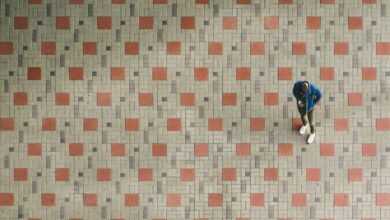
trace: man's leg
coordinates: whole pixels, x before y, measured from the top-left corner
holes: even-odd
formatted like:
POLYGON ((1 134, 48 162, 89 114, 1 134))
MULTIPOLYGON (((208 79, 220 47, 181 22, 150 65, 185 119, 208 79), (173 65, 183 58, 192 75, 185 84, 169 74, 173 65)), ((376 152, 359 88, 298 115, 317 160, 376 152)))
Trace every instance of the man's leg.
POLYGON ((307 127, 308 124, 305 115, 306 117, 306 114, 304 110, 300 109, 298 109, 300 114, 303 126, 300 128, 299 132, 302 136, 303 135, 306 133, 307 127))
POLYGON ((312 111, 309 111, 307 115, 308 115, 309 124, 310 124, 311 133, 315 133, 315 131, 313 119, 313 111, 315 109, 310 110, 312 111))
POLYGON ((309 112, 308 113, 308 118, 310 126, 310 130, 311 130, 310 134, 307 138, 307 143, 309 144, 313 143, 315 136, 315 131, 313 123, 313 109, 309 112))

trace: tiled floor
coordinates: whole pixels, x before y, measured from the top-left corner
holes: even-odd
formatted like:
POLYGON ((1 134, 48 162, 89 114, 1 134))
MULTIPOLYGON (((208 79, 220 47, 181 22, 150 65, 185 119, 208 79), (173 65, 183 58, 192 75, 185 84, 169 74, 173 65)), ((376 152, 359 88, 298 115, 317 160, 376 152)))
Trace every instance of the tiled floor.
POLYGON ((234 220, 253 219, 299 220, 306 219, 369 220, 390 220, 390 1, 384 0, 94 0, 0 0, 0 219, 178 219, 205 220, 230 219, 234 220), (308 146, 297 132, 300 122, 292 92, 293 83, 299 79, 307 79, 318 85, 324 96, 315 111, 317 138, 314 144, 308 146))

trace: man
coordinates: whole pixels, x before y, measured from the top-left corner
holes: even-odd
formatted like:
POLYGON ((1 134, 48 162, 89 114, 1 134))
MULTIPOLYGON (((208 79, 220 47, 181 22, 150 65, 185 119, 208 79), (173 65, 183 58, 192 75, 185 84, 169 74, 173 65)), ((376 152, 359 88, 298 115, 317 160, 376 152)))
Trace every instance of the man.
POLYGON ((310 127, 310 133, 306 140, 307 143, 310 144, 314 141, 315 135, 315 129, 313 123, 313 113, 314 107, 318 102, 321 98, 322 94, 317 86, 307 81, 297 81, 294 85, 293 90, 293 94, 297 100, 298 111, 299 111, 303 125, 298 132, 303 136, 310 127), (308 124, 305 117, 306 113, 308 118, 309 122, 308 124))

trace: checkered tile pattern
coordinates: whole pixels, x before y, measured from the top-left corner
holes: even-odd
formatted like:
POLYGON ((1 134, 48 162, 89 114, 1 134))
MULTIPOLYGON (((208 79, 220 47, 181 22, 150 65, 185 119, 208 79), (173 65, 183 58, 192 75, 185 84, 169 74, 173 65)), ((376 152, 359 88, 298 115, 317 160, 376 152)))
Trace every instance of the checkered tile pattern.
POLYGON ((0 0, 0 219, 180 219, 203 220, 230 219, 235 220, 262 219, 291 220, 313 219, 330 220, 369 220, 390 219, 390 18, 390 2, 385 0, 0 0), (305 145, 305 139, 296 132, 301 124, 292 93, 293 82, 305 78, 317 84, 324 95, 314 114, 317 136, 313 145, 305 145))

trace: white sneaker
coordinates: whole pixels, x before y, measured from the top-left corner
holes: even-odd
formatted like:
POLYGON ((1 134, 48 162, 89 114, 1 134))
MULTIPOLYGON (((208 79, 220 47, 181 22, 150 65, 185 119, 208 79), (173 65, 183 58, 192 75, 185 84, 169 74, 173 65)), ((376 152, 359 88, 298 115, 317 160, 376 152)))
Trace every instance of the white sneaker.
POLYGON ((308 137, 307 139, 307 143, 309 144, 313 143, 313 142, 315 138, 315 133, 311 133, 308 137))
POLYGON ((305 134, 307 129, 308 129, 309 125, 307 122, 306 126, 304 125, 300 128, 299 132, 302 136, 303 135, 305 134))

